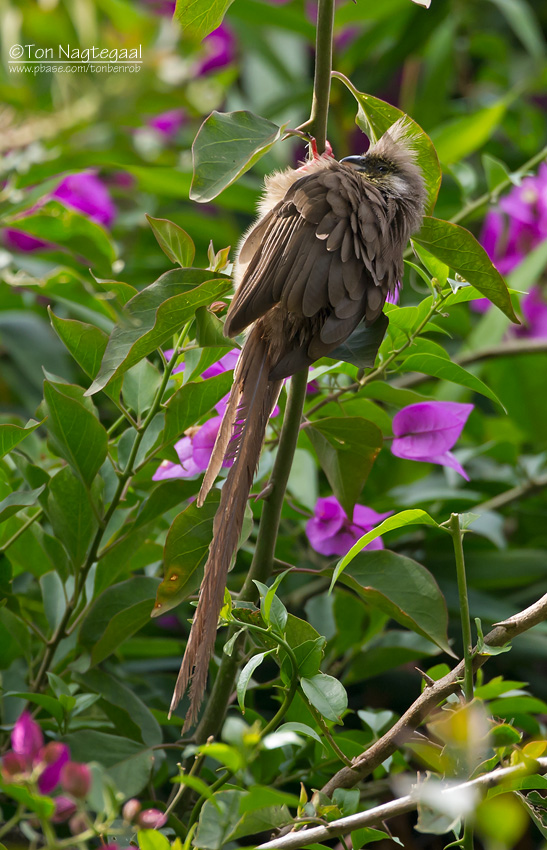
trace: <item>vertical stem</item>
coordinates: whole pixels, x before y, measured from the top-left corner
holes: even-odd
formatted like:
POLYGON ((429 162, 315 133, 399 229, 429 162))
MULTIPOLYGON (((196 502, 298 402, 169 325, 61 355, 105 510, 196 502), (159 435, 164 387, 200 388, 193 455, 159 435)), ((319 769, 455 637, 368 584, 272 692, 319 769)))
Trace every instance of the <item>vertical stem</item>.
MULTIPOLYGON (((303 370, 292 377, 288 399, 276 458, 271 477, 272 488, 263 508, 255 552, 251 566, 239 596, 240 601, 255 601, 257 592, 254 580, 265 582, 272 572, 275 546, 283 501, 300 427, 307 383, 307 370, 303 370)), ((233 689, 238 665, 237 651, 235 647, 231 656, 223 655, 214 685, 201 720, 196 730, 195 739, 199 742, 204 742, 212 735, 216 735, 222 725, 230 694, 233 689)))
POLYGON ((465 565, 459 515, 454 513, 450 516, 449 529, 452 537, 455 557, 461 619, 465 670, 463 690, 466 702, 473 700, 473 676, 472 653, 472 640, 467 588, 465 565))
POLYGON ((306 129, 315 137, 318 151, 322 153, 325 149, 332 66, 332 48, 335 4, 335 0, 319 0, 316 41, 314 87, 311 114, 306 129))

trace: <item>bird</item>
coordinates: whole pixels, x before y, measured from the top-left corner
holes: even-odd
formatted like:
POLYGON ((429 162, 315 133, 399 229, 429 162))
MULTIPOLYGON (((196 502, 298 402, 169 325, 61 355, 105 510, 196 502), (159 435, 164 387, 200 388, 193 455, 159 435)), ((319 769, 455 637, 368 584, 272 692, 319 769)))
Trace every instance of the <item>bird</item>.
POLYGON ((266 176, 264 194, 258 205, 258 218, 242 238, 233 266, 235 293, 227 313, 223 333, 231 339, 244 331, 248 332, 234 372, 234 379, 226 410, 197 501, 201 507, 226 459, 234 461, 222 488, 196 611, 169 710, 171 715, 190 684, 190 704, 182 732, 195 725, 205 690, 229 568, 238 546, 245 509, 269 419, 285 379, 322 358, 344 342, 363 320, 368 327, 380 316, 388 293, 393 293, 403 276, 403 252, 410 236, 420 228, 426 197, 424 177, 418 163, 412 125, 405 115, 392 125, 366 153, 335 160, 330 147, 298 168, 291 168, 266 176))

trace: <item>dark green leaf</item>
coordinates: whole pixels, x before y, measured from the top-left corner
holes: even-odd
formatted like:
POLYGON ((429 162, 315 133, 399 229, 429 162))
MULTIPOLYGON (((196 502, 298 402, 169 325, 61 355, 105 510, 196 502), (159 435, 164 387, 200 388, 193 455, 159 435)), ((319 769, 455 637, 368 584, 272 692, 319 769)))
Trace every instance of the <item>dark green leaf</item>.
POLYGON ((213 532, 213 521, 220 499, 219 490, 212 490, 202 508, 198 508, 195 502, 191 504, 174 519, 166 539, 164 553, 164 578, 157 588, 156 600, 152 615, 156 617, 175 607, 199 586, 202 576, 202 567, 204 566, 213 532))
POLYGON ((35 504, 38 498, 45 488, 45 484, 37 490, 17 491, 10 494, 0 502, 0 523, 8 519, 24 508, 35 504))
POLYGON ((453 655, 449 645, 447 635, 448 615, 445 601, 436 581, 426 568, 414 560, 387 550, 377 550, 359 553, 346 568, 342 574, 341 581, 369 602, 401 624, 434 642, 449 654, 453 655))
POLYGON ((139 794, 147 784, 154 761, 153 751, 145 748, 140 744, 127 738, 104 733, 93 729, 84 729, 65 736, 62 740, 69 746, 72 760, 80 762, 98 762, 105 767, 107 776, 112 780, 117 790, 126 798, 139 794))
POLYGON ((383 340, 390 320, 382 313, 375 322, 368 328, 362 322, 343 344, 334 349, 328 356, 332 359, 348 362, 360 368, 370 368, 374 366, 378 350, 383 340))
MULTIPOLYGON (((342 81, 354 96, 358 104, 358 112, 356 118, 357 125, 365 132, 372 142, 377 141, 384 132, 405 114, 400 110, 388 103, 370 95, 359 92, 343 74, 334 71, 333 76, 342 81)), ((426 205, 426 212, 430 213, 434 208, 441 182, 442 175, 436 151, 431 140, 418 124, 406 116, 409 127, 408 137, 413 137, 413 147, 416 151, 416 160, 425 179, 428 201, 426 205)))
POLYGON ((145 576, 134 576, 126 581, 110 586, 94 600, 80 628, 79 635, 79 642, 87 648, 91 649, 105 634, 114 618, 140 603, 152 606, 158 583, 156 578, 145 576))
POLYGON ((331 487, 349 517, 353 517, 353 509, 383 443, 382 433, 375 424, 359 417, 343 417, 314 420, 306 432, 313 446, 331 487))
POLYGON ((194 169, 194 175, 190 193, 190 199, 204 203, 213 199, 255 164, 272 146, 280 138, 283 128, 266 119, 247 111, 239 111, 228 113, 213 111, 200 128, 192 146, 194 169))
POLYGON ((226 12, 233 0, 177 0, 175 12, 175 16, 183 28, 185 37, 201 41, 221 24, 226 12))
POLYGON ((133 365, 169 340, 194 314, 197 307, 206 305, 218 299, 230 286, 229 279, 214 277, 212 272, 196 269, 182 269, 169 271, 128 301, 124 309, 124 323, 115 327, 109 339, 97 378, 87 392, 88 396, 102 389, 115 377, 126 371, 133 365))
POLYGON ((162 732, 159 724, 148 708, 135 692, 111 675, 103 670, 91 670, 77 678, 86 688, 100 695, 107 705, 103 707, 106 713, 113 721, 120 720, 126 735, 130 726, 134 726, 137 735, 137 739, 152 747, 162 742, 162 732), (114 706, 118 711, 115 717, 110 715, 108 708, 114 706))
POLYGON ((164 219, 157 219, 150 216, 146 215, 148 221, 160 246, 166 255, 172 262, 177 263, 183 268, 187 268, 191 267, 194 259, 195 249, 192 239, 183 229, 171 221, 164 219))
POLYGON ((136 413, 139 418, 151 407, 158 389, 161 382, 161 376, 159 370, 146 358, 137 363, 126 372, 124 376, 122 393, 125 404, 136 413))
POLYGON ((301 683, 302 689, 308 700, 319 712, 326 719, 338 723, 342 722, 341 718, 347 707, 347 694, 342 684, 336 679, 323 673, 319 673, 311 678, 302 678, 301 683))
POLYGON ((107 455, 108 438, 106 431, 83 398, 83 390, 72 385, 54 384, 46 380, 44 384, 44 394, 48 416, 48 430, 54 438, 58 451, 80 475, 87 486, 91 484, 107 455), (74 393, 73 397, 68 393, 74 393))
MULTIPOLYGON (((103 330, 90 324, 71 319, 58 318, 50 309, 49 314, 52 325, 57 334, 72 356, 88 377, 93 379, 97 375, 108 341, 108 336, 103 330)), ((120 391, 121 382, 115 381, 105 391, 109 397, 117 399, 120 391)))
POLYGON ((26 626, 9 610, 5 607, 0 607, 0 670, 5 670, 9 668, 14 660, 21 656, 28 656, 30 649, 30 633, 26 626))
POLYGON ((41 707, 54 718, 60 726, 63 721, 65 713, 59 700, 48 695, 42 694, 36 694, 29 692, 13 692, 9 691, 3 695, 24 699, 41 707))
POLYGON ((505 282, 493 264, 483 248, 468 230, 452 223, 426 216, 418 234, 413 237, 414 241, 423 246, 432 254, 441 260, 468 282, 500 309, 512 321, 518 324, 505 282))
POLYGON ((97 527, 97 522, 90 503, 91 496, 80 480, 69 467, 64 467, 50 480, 48 496, 48 515, 54 531, 59 540, 62 541, 70 556, 75 567, 80 567, 84 561, 87 551, 97 527))
POLYGON ((0 459, 10 451, 30 434, 39 427, 41 423, 32 419, 23 427, 10 424, 0 424, 0 459))

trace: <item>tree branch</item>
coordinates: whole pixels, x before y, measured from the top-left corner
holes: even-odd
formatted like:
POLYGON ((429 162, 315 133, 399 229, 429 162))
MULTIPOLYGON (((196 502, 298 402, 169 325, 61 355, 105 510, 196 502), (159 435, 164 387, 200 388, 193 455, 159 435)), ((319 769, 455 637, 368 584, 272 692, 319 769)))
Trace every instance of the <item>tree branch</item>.
MULTIPOLYGON (((280 838, 258 845, 256 850, 295 850, 348 833, 359 828, 377 825, 388 819, 416 809, 420 801, 420 786, 418 785, 415 791, 411 794, 359 813, 336 820, 327 825, 314 827, 302 831, 290 833, 280 838)), ((442 789, 438 795, 442 798, 468 791, 482 792, 507 780, 511 780, 523 775, 547 773, 547 758, 540 758, 535 761, 535 770, 527 764, 522 764, 499 768, 469 781, 451 785, 442 789)))
POLYGON ((318 150, 321 154, 326 148, 327 124, 331 82, 332 60, 332 48, 335 4, 333 0, 319 0, 316 39, 314 89, 310 119, 304 126, 315 138, 318 150))
MULTIPOLYGON (((433 709, 451 694, 460 690, 460 684, 465 672, 465 666, 463 660, 448 674, 430 686, 426 687, 423 692, 391 729, 355 760, 351 768, 342 768, 321 790, 331 798, 336 788, 350 788, 370 774, 402 745, 424 721, 433 709)), ((531 606, 505 621, 497 624, 484 638, 485 644, 495 647, 504 645, 513 638, 547 619, 547 594, 531 606)), ((491 656, 475 654, 473 658, 473 669, 475 673, 491 656)))

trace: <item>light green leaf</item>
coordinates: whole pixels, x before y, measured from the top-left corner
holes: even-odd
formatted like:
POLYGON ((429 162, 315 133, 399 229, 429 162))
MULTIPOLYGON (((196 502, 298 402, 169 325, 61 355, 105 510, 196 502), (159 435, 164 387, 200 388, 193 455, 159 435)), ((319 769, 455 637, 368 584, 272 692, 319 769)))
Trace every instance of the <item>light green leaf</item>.
POLYGON ((274 650, 270 650, 265 652, 259 653, 251 657, 240 673, 237 683, 236 690, 238 701, 242 713, 245 713, 245 696, 247 688, 253 673, 262 663, 265 659, 274 650))
MULTIPOLYGON (((344 75, 338 72, 333 72, 333 77, 342 81, 353 95, 358 104, 358 112, 356 118, 356 123, 373 142, 377 141, 390 126, 406 114, 390 104, 370 95, 358 91, 344 75)), ((431 140, 418 124, 406 115, 410 130, 408 134, 414 138, 413 148, 416 152, 416 160, 423 174, 426 186, 427 195, 426 212, 430 213, 434 207, 440 187, 442 175, 436 151, 431 140)))
POLYGON ((225 15, 233 0, 177 0, 175 12, 175 17, 183 28, 183 33, 186 38, 200 41, 220 26, 225 15))
POLYGON ((204 203, 213 199, 254 165, 281 137, 283 128, 266 119, 247 111, 224 113, 213 111, 200 128, 192 146, 194 169, 194 175, 189 198, 204 203))
POLYGON ((43 423, 30 419, 24 427, 12 424, 0 424, 0 458, 4 457, 10 451, 43 423))
POLYGON ((393 530, 411 525, 423 525, 439 527, 437 522, 425 511, 417 509, 400 512, 386 519, 375 528, 361 537, 348 552, 338 563, 334 571, 331 583, 331 590, 345 568, 361 551, 364 547, 381 535, 393 530))
POLYGON ((146 217, 160 246, 166 255, 172 262, 177 263, 184 268, 191 267, 195 256, 195 246, 190 236, 180 227, 176 224, 166 219, 154 218, 146 214, 146 217))
POLYGON ((320 736, 314 729, 307 725, 296 721, 291 721, 281 725, 281 726, 276 729, 276 733, 281 734, 284 732, 293 732, 297 734, 312 738, 319 743, 322 743, 320 736))
POLYGON ((218 299, 231 285, 229 279, 216 277, 209 271, 197 269, 176 269, 166 273, 127 302, 124 309, 125 321, 114 329, 108 341, 99 372, 86 395, 92 395, 105 387, 112 379, 126 371, 133 365, 172 338, 194 315, 196 309, 218 299))
POLYGON ((439 159, 443 163, 449 164, 458 162, 482 147, 500 123, 510 102, 510 98, 506 97, 494 104, 471 114, 448 122, 432 132, 432 140, 435 145, 439 159))
POLYGON ((170 850, 171 845, 168 839, 162 833, 155 829, 149 829, 145 830, 139 830, 137 833, 137 837, 139 850, 170 850))
POLYGON ((482 165, 485 173, 488 190, 492 192, 501 184, 506 182, 507 179, 510 178, 510 173, 506 165, 500 160, 490 154, 484 153, 481 158, 482 165))
POLYGON ((199 752, 218 761, 232 771, 236 772, 244 766, 243 757, 241 753, 236 748, 224 743, 216 742, 211 742, 197 747, 199 752))
POLYGON ((347 694, 342 684, 336 679, 323 673, 319 673, 311 678, 301 678, 301 688, 309 701, 325 719, 338 723, 342 722, 341 718, 347 707, 347 694))
POLYGON ((426 248, 429 252, 442 261, 477 289, 513 321, 518 324, 505 282, 482 247, 471 233, 458 225, 425 216, 420 231, 413 237, 414 241, 426 248))
POLYGON ((408 356, 401 364, 400 370, 404 372, 418 372, 466 387, 487 397, 503 407, 501 402, 495 393, 486 386, 483 381, 457 364, 443 357, 429 353, 419 353, 408 356))

